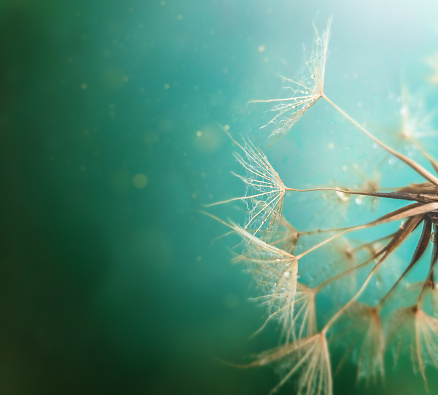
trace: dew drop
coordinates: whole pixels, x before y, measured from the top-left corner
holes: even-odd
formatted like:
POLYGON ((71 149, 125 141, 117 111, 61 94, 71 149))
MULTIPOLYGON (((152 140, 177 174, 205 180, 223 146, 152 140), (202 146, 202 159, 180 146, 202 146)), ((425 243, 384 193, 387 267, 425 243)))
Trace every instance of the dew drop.
POLYGON ((343 201, 349 201, 349 198, 345 193, 338 190, 337 192, 336 190, 336 195, 343 201))

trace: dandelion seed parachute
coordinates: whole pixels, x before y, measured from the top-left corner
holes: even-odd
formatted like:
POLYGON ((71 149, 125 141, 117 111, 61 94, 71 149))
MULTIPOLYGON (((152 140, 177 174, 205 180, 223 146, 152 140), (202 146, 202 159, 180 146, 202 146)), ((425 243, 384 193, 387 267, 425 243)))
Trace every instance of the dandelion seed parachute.
POLYGON ((272 234, 277 230, 282 217, 283 203, 286 188, 283 182, 263 152, 249 141, 243 140, 242 145, 236 141, 227 133, 232 140, 241 150, 243 154, 235 151, 234 156, 246 171, 246 176, 232 173, 246 184, 246 192, 245 196, 234 198, 228 200, 217 202, 207 206, 212 206, 237 201, 244 201, 248 209, 249 217, 244 229, 258 236, 267 241, 271 239, 272 234))
POLYGON ((250 101, 250 103, 277 103, 271 110, 275 115, 263 128, 274 125, 271 137, 276 137, 289 131, 296 122, 323 96, 326 63, 328 52, 328 45, 330 37, 330 32, 331 20, 329 20, 327 28, 321 37, 318 32, 315 26, 315 38, 313 51, 308 61, 306 59, 306 71, 297 81, 281 75, 281 78, 290 85, 286 88, 292 92, 292 95, 281 99, 255 100, 250 101))

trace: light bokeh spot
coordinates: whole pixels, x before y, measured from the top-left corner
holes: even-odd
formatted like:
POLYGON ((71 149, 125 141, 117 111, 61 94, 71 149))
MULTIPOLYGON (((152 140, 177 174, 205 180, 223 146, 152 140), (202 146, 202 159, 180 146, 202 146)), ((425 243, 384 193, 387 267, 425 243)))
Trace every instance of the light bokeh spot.
POLYGON ((146 187, 148 183, 148 179, 146 175, 141 173, 137 174, 133 177, 132 182, 135 188, 140 189, 144 188, 146 187))

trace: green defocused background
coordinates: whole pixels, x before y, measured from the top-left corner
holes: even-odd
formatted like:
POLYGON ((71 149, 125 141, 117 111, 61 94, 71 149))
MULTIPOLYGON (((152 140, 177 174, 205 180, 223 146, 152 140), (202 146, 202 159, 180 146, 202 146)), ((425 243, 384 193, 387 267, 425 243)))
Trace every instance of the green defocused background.
MULTIPOLYGON (((276 345, 275 327, 254 339, 249 336, 263 323, 264 311, 247 299, 257 294, 249 276, 229 263, 235 239, 216 239, 227 230, 201 213, 204 204, 243 194, 242 184, 228 172, 239 169, 232 156, 233 145, 218 125, 229 125, 232 135, 244 134, 263 144, 268 133, 258 128, 269 120, 266 107, 246 104, 250 99, 279 97, 283 92, 278 74, 293 76, 303 63, 302 42, 311 47, 313 35, 312 21, 322 30, 331 14, 334 18, 325 90, 358 119, 381 133, 397 116, 401 82, 425 94, 430 109, 437 105, 438 87, 426 81, 433 71, 423 60, 438 51, 438 6, 433 1, 334 1, 192 0, 58 1, 4 0, 0 2, 0 155, 1 167, 0 226, 0 394, 266 394, 279 381, 272 369, 239 370, 220 361, 245 362, 253 354, 276 345)), ((367 162, 373 146, 349 127, 336 127, 334 113, 326 104, 317 105, 312 116, 308 113, 291 133, 268 153, 288 183, 299 186, 323 184, 342 177, 338 173, 345 161, 367 162), (334 141, 336 150, 323 156, 320 149, 334 141)), ((421 377, 412 375, 408 359, 393 371, 389 365, 386 386, 355 387, 355 365, 348 365, 335 379, 335 393, 416 394, 425 392, 421 377)), ((418 181, 402 164, 393 166, 400 176, 389 177, 389 183, 418 181)), ((232 205, 216 208, 215 215, 241 220, 244 214, 232 205)), ((301 211, 295 222, 304 226, 313 214, 301 211)), ((430 393, 438 393, 438 380, 431 371, 430 393)), ((291 384, 282 393, 294 393, 291 384)), ((361 221, 370 217, 363 211, 361 221)))

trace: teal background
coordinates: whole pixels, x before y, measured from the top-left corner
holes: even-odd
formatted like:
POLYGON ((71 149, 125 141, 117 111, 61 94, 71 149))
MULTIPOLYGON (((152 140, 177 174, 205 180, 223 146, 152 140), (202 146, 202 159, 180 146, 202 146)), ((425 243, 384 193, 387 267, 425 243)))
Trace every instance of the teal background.
MULTIPOLYGON (((163 1, 57 1, 3 0, 0 5, 0 161, 1 165, 0 390, 2 394, 267 394, 279 380, 271 369, 240 370, 222 361, 247 362, 251 356, 276 344, 277 334, 274 327, 257 337, 249 337, 262 323, 265 312, 247 299, 257 295, 249 275, 230 263, 231 249, 237 240, 220 237, 227 229, 200 213, 204 204, 244 194, 242 184, 228 172, 240 170, 231 153, 236 149, 219 126, 228 124, 234 137, 241 133, 264 146, 268 132, 258 129, 270 119, 265 106, 247 105, 248 100, 279 97, 282 93, 281 73, 292 77, 303 64, 302 42, 310 49, 313 36, 312 21, 323 31, 330 16, 334 17, 326 79, 326 93, 387 142, 398 142, 392 131, 397 128, 401 82, 426 97, 428 110, 438 105, 438 87, 426 81, 432 71, 423 60, 438 50, 438 7, 434 2, 388 1, 384 2, 223 0, 163 1)), ((326 103, 318 103, 294 128, 266 153, 287 184, 298 187, 355 182, 356 173, 341 171, 344 163, 360 162, 369 175, 375 158, 372 144, 338 117, 326 103), (336 145, 331 153, 326 150, 331 141, 336 145)), ((386 385, 356 386, 354 365, 348 365, 335 379, 335 393, 412 394, 426 393, 421 378, 412 374, 407 359, 394 371, 389 357, 386 385)), ((338 216, 333 208, 314 209, 288 206, 297 226, 330 225, 338 216)), ((382 183, 393 186, 420 180, 402 164, 382 166, 382 183)), ((244 214, 239 206, 227 205, 210 210, 220 217, 243 222, 244 214)), ((345 223, 363 222, 378 214, 363 210, 348 216, 345 223)), ((438 391, 436 373, 430 370, 430 394, 438 391)), ((432 153, 438 154, 436 139, 426 145, 432 153)), ((289 384, 281 393, 293 393, 294 387, 289 384)))

